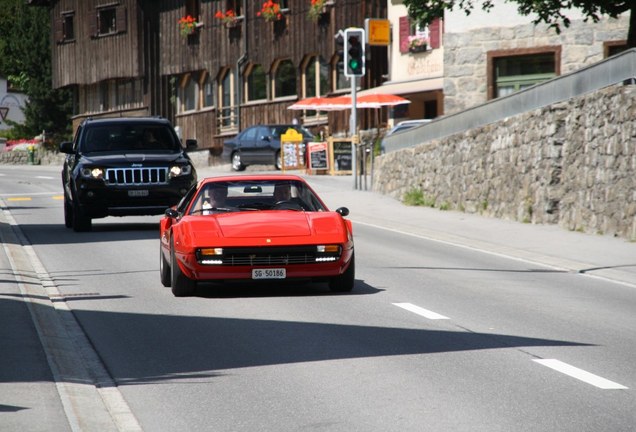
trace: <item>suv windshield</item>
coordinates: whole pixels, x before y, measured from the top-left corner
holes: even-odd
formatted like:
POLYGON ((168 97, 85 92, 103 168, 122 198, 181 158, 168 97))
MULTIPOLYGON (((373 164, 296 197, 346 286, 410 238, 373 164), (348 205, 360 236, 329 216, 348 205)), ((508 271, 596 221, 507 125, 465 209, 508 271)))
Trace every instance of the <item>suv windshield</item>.
POLYGON ((111 125, 103 125, 88 127, 85 132, 86 134, 81 151, 85 153, 95 152, 124 151, 178 151, 180 146, 175 140, 174 136, 168 128, 160 125, 138 124, 130 124, 122 125, 113 124, 111 125))

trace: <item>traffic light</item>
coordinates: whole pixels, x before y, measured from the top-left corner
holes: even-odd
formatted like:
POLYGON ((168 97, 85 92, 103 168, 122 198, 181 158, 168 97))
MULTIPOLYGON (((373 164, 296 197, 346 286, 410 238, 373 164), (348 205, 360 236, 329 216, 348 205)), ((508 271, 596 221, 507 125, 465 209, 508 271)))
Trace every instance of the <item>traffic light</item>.
POLYGON ((355 77, 364 76, 365 72, 365 43, 366 43, 364 30, 359 28, 350 28, 345 30, 345 47, 344 52, 345 76, 350 77, 355 77))

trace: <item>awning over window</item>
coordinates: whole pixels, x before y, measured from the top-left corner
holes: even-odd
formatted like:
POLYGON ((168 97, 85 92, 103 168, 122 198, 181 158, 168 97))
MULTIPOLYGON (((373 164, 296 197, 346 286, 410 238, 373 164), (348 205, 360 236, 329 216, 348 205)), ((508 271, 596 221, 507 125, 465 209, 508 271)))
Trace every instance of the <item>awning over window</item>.
POLYGON ((380 86, 368 89, 358 92, 360 96, 367 94, 389 94, 402 95, 443 89, 443 77, 424 79, 417 80, 405 81, 387 82, 380 86))

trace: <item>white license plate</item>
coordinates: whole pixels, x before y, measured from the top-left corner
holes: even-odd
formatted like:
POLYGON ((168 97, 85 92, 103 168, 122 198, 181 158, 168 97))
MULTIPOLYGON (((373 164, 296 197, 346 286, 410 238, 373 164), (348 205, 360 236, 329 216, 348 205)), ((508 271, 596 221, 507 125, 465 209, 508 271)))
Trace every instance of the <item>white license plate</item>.
POLYGON ((147 190, 129 190, 128 192, 128 196, 133 197, 145 197, 149 195, 149 191, 147 190))
POLYGON ((252 269, 252 279, 282 279, 286 278, 286 268, 274 268, 272 269, 252 269))

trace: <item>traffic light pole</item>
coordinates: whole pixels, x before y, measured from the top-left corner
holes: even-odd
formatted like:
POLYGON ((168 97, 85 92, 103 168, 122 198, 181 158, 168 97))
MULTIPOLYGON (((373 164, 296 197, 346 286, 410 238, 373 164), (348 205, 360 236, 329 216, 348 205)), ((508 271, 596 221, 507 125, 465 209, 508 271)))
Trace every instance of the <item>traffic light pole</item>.
POLYGON ((350 134, 352 138, 351 154, 352 160, 352 174, 354 178, 354 189, 358 189, 357 160, 357 98, 357 77, 352 75, 351 80, 351 100, 352 104, 351 108, 350 127, 350 134))

